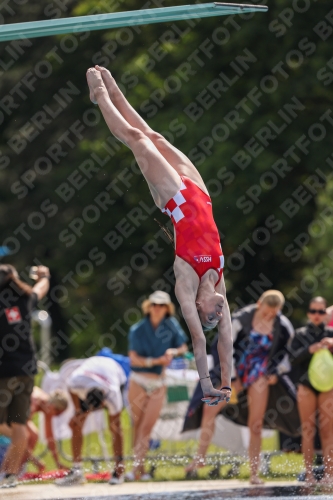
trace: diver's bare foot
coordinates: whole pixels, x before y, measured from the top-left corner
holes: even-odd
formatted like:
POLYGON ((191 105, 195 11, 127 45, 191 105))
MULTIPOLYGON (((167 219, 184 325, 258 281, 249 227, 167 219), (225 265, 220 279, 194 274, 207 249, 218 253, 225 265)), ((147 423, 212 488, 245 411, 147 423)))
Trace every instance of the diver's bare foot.
POLYGON ((105 85, 109 93, 109 94, 113 94, 116 89, 117 89, 117 85, 109 70, 107 68, 97 65, 94 67, 100 72, 105 85))
POLYGON ((102 87, 104 86, 103 79, 102 79, 100 71, 94 68, 89 68, 87 71, 86 76, 90 94, 90 100, 95 104, 97 104, 97 99, 96 99, 94 90, 98 87, 102 87))
POLYGON ((255 485, 260 485, 264 484, 264 481, 256 475, 254 475, 250 477, 250 484, 255 485))
POLYGON ((89 97, 92 103, 96 105, 98 104, 93 91, 90 88, 89 91, 89 97))

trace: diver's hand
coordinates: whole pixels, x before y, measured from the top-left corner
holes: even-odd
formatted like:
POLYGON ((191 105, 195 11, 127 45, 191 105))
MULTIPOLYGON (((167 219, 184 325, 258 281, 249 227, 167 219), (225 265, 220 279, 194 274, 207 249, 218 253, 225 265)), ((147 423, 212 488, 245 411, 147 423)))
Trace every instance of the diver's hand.
POLYGON ((209 406, 214 406, 221 402, 225 401, 228 403, 230 400, 231 395, 231 391, 226 389, 219 390, 212 388, 212 389, 204 391, 204 396, 201 400, 209 406))

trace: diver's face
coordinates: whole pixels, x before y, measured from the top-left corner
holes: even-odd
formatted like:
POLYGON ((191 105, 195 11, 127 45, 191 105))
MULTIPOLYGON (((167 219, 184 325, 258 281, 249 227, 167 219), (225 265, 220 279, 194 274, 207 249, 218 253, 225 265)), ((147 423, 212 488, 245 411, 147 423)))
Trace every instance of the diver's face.
POLYGON ((221 319, 223 315, 224 298, 220 293, 216 293, 209 295, 206 294, 204 298, 202 296, 197 303, 197 308, 200 320, 202 325, 207 328, 212 328, 216 327, 218 323, 221 319))

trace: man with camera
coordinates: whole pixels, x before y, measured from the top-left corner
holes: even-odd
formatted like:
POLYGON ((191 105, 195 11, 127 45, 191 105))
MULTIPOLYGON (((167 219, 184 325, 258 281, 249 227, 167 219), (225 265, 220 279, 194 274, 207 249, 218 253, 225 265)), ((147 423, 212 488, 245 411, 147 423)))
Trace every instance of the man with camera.
POLYGON ((34 384, 34 376, 37 372, 37 364, 31 329, 31 313, 38 303, 48 292, 50 275, 48 267, 38 266, 36 270, 36 284, 32 287, 21 280, 14 266, 2 264, 0 268, 0 400, 0 424, 7 423, 11 429, 11 443, 4 458, 0 472, 0 488, 14 487, 17 483, 17 477, 22 461, 27 449, 28 435, 26 426, 30 412, 30 399, 34 384))
POLYGON ((82 464, 83 425, 89 413, 99 409, 106 408, 109 415, 109 427, 112 438, 115 463, 115 467, 109 484, 120 484, 124 481, 123 474, 124 470, 123 459, 123 438, 120 417, 123 406, 123 390, 126 383, 126 375, 124 370, 117 362, 110 358, 101 356, 94 356, 85 360, 70 376, 67 382, 67 387, 75 407, 75 413, 69 424, 72 430, 72 444, 73 466, 68 475, 54 482, 59 486, 67 486, 81 484, 85 482, 82 464))

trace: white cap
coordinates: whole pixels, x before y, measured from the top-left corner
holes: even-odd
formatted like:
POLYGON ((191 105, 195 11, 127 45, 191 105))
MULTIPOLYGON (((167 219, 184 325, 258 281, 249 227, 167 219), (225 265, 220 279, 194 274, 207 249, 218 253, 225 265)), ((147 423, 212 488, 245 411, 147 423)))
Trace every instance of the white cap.
POLYGON ((151 303, 160 304, 166 304, 166 305, 171 303, 171 299, 168 293, 158 290, 154 292, 149 296, 149 300, 151 303))

